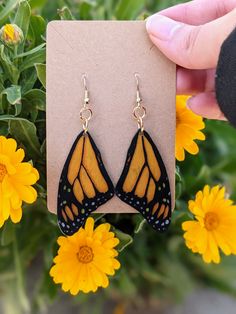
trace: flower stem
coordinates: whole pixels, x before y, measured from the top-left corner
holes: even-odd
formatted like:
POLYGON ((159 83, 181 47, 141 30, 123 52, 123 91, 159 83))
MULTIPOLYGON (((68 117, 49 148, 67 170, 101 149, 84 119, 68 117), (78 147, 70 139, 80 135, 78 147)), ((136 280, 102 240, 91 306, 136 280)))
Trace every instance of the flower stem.
POLYGON ((26 294, 23 276, 23 267, 21 262, 20 257, 18 246, 18 243, 15 227, 13 231, 14 232, 13 249, 14 260, 16 277, 16 284, 18 295, 18 301, 19 299, 23 310, 23 313, 28 313, 30 312, 30 308, 29 301, 26 294))

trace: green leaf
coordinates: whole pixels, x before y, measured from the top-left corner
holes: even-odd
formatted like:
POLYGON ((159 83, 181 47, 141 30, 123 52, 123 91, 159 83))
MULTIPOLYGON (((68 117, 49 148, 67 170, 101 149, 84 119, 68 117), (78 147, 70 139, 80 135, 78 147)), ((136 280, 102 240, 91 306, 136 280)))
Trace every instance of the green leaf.
POLYGON ((24 94, 23 99, 28 101, 27 102, 29 103, 30 107, 33 107, 37 109, 38 110, 45 111, 46 109, 46 93, 43 91, 39 89, 33 89, 24 94))
POLYGON ((6 122, 1 121, 0 124, 0 135, 4 136, 8 136, 9 132, 8 127, 8 123, 6 122))
POLYGON ((20 27, 23 32, 24 36, 24 40, 18 47, 18 52, 22 52, 24 48, 24 45, 28 32, 29 25, 31 12, 30 5, 29 7, 28 1, 24 0, 21 0, 15 17, 14 23, 18 26, 20 27))
POLYGON ((70 10, 67 6, 63 7, 62 9, 58 9, 57 12, 61 19, 62 20, 74 20, 74 18, 70 10))
POLYGON ((22 108, 21 101, 21 86, 16 85, 12 85, 12 86, 6 89, 2 92, 2 94, 6 94, 8 102, 13 105, 15 106, 15 114, 16 116, 20 114, 22 108))
POLYGON ((175 175, 175 183, 176 181, 175 188, 175 195, 176 201, 181 196, 183 188, 183 181, 181 176, 179 167, 177 165, 175 175))
POLYGON ((134 232, 135 233, 137 234, 138 233, 143 229, 143 227, 146 223, 146 219, 144 219, 141 215, 139 219, 139 220, 136 225, 134 232))
POLYGON ((0 110, 1 114, 4 114, 6 112, 8 113, 10 109, 9 102, 8 103, 6 95, 1 93, 0 96, 0 110))
POLYGON ((14 119, 9 121, 9 129, 10 133, 19 143, 23 143, 27 150, 27 153, 31 156, 35 158, 39 158, 41 157, 40 150, 40 146, 38 138, 36 133, 36 129, 35 125, 31 122, 25 119, 20 119, 20 118, 16 120, 14 119))
POLYGON ((30 55, 26 57, 25 58, 23 62, 20 67, 20 70, 21 72, 29 68, 34 66, 35 64, 40 63, 44 63, 46 59, 46 50, 47 49, 43 48, 30 55))
POLYGON ((180 170, 178 166, 176 166, 175 177, 176 182, 181 182, 182 180, 180 170))
POLYGON ((2 65, 4 72, 4 73, 9 80, 14 84, 17 85, 20 73, 19 72, 17 68, 11 61, 9 57, 5 52, 4 46, 2 44, 0 47, 0 64, 2 65))
POLYGON ((45 3, 46 5, 47 0, 30 0, 30 2, 31 8, 35 9, 36 8, 40 8, 44 7, 45 3))
POLYGON ((28 34, 28 38, 31 40, 33 48, 34 47, 39 45, 45 40, 41 37, 43 37, 46 31, 46 22, 43 17, 42 17, 38 15, 31 15, 30 24, 28 34))
POLYGON ((146 1, 144 0, 120 0, 116 8, 116 12, 115 14, 117 19, 122 20, 129 20, 137 18, 138 15, 144 7, 146 1))
POLYGON ((88 20, 92 19, 92 12, 91 12, 94 6, 94 4, 89 3, 85 2, 81 2, 79 5, 79 10, 80 20, 88 20))
POLYGON ((22 74, 20 78, 19 85, 23 86, 22 87, 22 95, 26 94, 25 93, 33 88, 37 80, 37 75, 36 71, 30 68, 26 70, 22 73, 22 74))
POLYGON ((6 222, 5 223, 1 236, 1 244, 2 246, 6 246, 10 244, 14 239, 14 229, 15 227, 13 223, 9 220, 6 222))
MULTIPOLYGON (((5 89, 4 85, 0 82, 0 93, 5 89)), ((3 73, 0 73, 0 78, 2 74, 3 73)))
POLYGON ((133 243, 133 238, 128 234, 116 229, 115 232, 116 235, 120 241, 119 246, 118 244, 117 249, 120 253, 122 251, 128 246, 132 243, 133 243))
POLYGON ((95 221, 95 223, 96 223, 103 218, 106 214, 107 213, 93 213, 93 217, 95 221))
POLYGON ((21 98, 21 86, 15 85, 11 85, 13 86, 9 87, 2 92, 4 94, 6 94, 8 102, 13 105, 20 104, 21 98))
POLYGON ((2 11, 0 13, 0 24, 1 26, 4 22, 15 8, 19 2, 19 0, 9 0, 5 2, 7 3, 6 4, 2 11))
POLYGON ((51 240, 53 241, 48 241, 48 243, 45 243, 44 248, 44 262, 47 268, 50 268, 51 267, 54 256, 53 255, 53 250, 52 250, 54 239, 51 240))
POLYGON ((49 216, 48 219, 50 223, 54 226, 57 226, 58 228, 58 224, 57 215, 50 213, 49 212, 49 216))
POLYGON ((22 143, 25 147, 28 155, 33 158, 41 158, 39 141, 36 133, 36 129, 35 125, 31 122, 23 118, 11 116, 9 115, 4 115, 0 116, 0 121, 8 121, 9 125, 9 131, 12 136, 16 139, 18 143, 22 143))
POLYGON ((46 43, 44 43, 36 47, 31 50, 25 52, 17 55, 13 58, 16 58, 14 59, 23 57, 34 54, 38 51, 42 49, 44 46, 45 48, 46 43))
POLYGON ((46 159, 46 140, 45 138, 40 148, 40 151, 44 159, 46 159))
POLYGON ((36 69, 38 78, 42 84, 45 89, 46 87, 46 65, 44 64, 35 64, 36 69))

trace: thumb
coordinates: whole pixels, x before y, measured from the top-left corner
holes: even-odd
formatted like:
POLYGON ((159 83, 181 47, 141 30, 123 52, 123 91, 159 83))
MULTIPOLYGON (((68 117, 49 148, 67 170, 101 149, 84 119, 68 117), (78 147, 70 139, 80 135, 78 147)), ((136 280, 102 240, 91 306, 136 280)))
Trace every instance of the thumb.
POLYGON ((165 16, 158 14, 156 14, 148 18, 146 24, 147 31, 152 41, 166 56, 174 62, 183 67, 193 69, 203 69, 216 67, 221 45, 228 35, 229 35, 236 25, 236 8, 234 10, 220 18, 206 24, 197 26, 190 25, 175 21, 165 16))

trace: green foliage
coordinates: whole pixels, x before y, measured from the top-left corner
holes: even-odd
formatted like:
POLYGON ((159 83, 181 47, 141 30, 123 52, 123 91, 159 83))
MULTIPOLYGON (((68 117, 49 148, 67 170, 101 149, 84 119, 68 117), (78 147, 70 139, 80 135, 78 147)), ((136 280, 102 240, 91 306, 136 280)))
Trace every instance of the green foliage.
POLYGON ((1 7, 0 18, 0 24, 3 24, 6 20, 17 5, 19 2, 19 0, 9 0, 4 7, 1 7))
POLYGON ((46 65, 44 64, 42 64, 38 63, 40 64, 35 64, 36 69, 38 78, 40 81, 43 87, 46 88, 46 65))
POLYGON ((117 19, 121 20, 125 20, 134 19, 141 11, 144 7, 146 1, 144 0, 140 1, 132 0, 120 0, 117 6, 115 15, 117 19))
MULTIPOLYGON (((47 22, 54 19, 130 19, 143 18, 156 11, 177 2, 170 0, 161 1, 147 0, 84 0, 80 1, 70 0, 31 0, 27 1, 8 0, 0 4, 0 27, 5 23, 13 22, 22 28, 25 40, 15 50, 0 43, 0 134, 14 137, 20 146, 25 149, 27 160, 31 160, 40 173, 40 180, 36 187, 39 197, 35 204, 25 206, 23 219, 20 224, 14 225, 8 221, 0 231, 0 281, 4 314, 37 313, 58 297, 58 288, 53 283, 48 273, 57 248, 56 240, 59 234, 55 216, 49 213, 46 206, 46 182, 45 125, 46 97, 45 34, 47 22), (39 260, 38 277, 30 294, 26 287, 30 276, 29 266, 39 260)), ((205 183, 212 184, 218 183, 226 185, 233 198, 236 198, 236 148, 235 141, 236 131, 226 123, 209 121, 206 129, 207 141, 200 143, 200 154, 196 156, 188 156, 185 162, 177 164, 176 173, 176 209, 173 215, 173 223, 167 235, 158 234, 151 229, 139 215, 95 215, 96 223, 110 222, 120 240, 119 248, 122 267, 116 277, 112 278, 110 287, 105 291, 98 294, 97 303, 91 296, 81 295, 73 299, 85 308, 87 304, 90 311, 92 299, 95 309, 108 296, 139 304, 150 298, 169 300, 181 298, 198 284, 209 285, 235 295, 235 257, 226 257, 219 266, 203 264, 200 257, 188 251, 182 238, 181 223, 190 217, 186 204, 205 183)))

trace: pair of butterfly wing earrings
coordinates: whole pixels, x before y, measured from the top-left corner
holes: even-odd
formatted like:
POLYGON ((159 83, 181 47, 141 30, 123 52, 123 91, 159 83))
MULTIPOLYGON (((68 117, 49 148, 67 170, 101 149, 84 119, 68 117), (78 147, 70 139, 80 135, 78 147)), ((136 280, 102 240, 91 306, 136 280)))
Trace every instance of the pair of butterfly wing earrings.
POLYGON ((83 130, 77 137, 72 147, 64 165, 59 182, 57 214, 58 214, 58 224, 62 232, 67 235, 73 235, 85 222, 86 218, 100 206, 107 202, 116 194, 120 199, 140 212, 150 225, 156 230, 160 231, 164 231, 169 227, 171 216, 171 196, 169 180, 165 166, 160 154, 156 146, 150 136, 144 129, 143 120, 146 115, 146 110, 142 103, 140 93, 138 75, 135 73, 136 85, 136 103, 133 109, 133 115, 138 124, 138 130, 133 138, 128 151, 124 167, 115 189, 102 161, 100 152, 88 131, 88 123, 92 116, 92 111, 89 105, 89 94, 86 82, 86 76, 83 74, 83 81, 85 93, 83 106, 80 111, 80 119, 82 122, 83 130))

